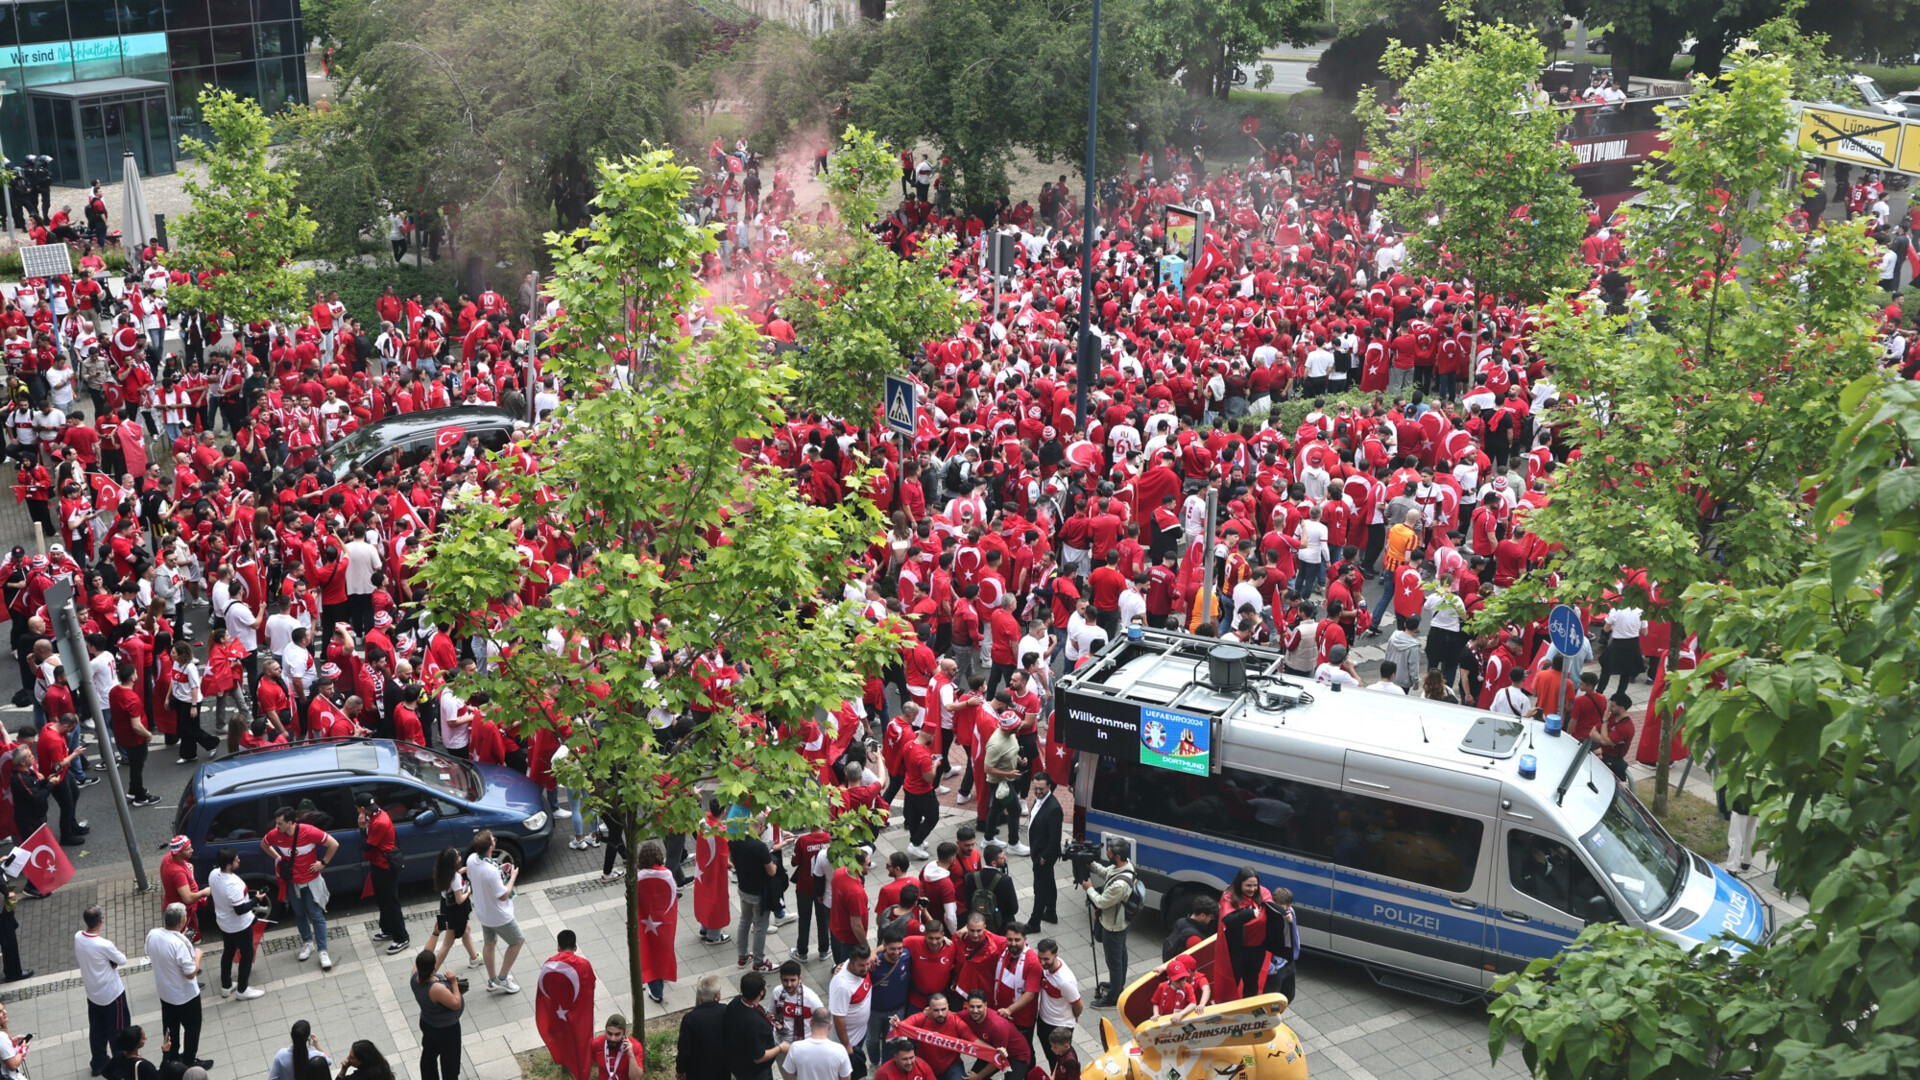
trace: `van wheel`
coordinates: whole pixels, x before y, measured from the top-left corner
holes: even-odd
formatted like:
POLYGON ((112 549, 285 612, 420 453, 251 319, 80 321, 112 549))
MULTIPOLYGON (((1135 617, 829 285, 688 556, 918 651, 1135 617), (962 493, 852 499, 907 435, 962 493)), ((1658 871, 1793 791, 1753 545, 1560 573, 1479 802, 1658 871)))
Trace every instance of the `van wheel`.
POLYGON ((1189 883, 1177 886, 1168 891, 1163 901, 1161 911, 1164 927, 1171 928, 1177 921, 1190 913, 1196 900, 1203 896, 1208 895, 1211 891, 1200 885, 1189 883))

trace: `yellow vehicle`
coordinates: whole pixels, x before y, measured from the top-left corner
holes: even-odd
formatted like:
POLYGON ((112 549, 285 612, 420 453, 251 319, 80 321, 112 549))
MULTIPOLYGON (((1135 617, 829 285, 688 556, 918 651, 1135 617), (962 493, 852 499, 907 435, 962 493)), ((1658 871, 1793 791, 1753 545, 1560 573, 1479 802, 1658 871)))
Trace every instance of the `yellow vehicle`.
MULTIPOLYGON (((1270 994, 1212 1005, 1176 1021, 1166 1016, 1154 1021, 1152 999, 1165 977, 1157 971, 1132 982, 1120 996, 1118 1014, 1132 1035, 1123 1042, 1110 1020, 1100 1021, 1105 1051, 1082 1069, 1082 1080, 1307 1080, 1308 1068, 1304 1050, 1294 1032, 1280 1019, 1289 1002, 1284 995, 1270 994)), ((1210 972, 1215 940, 1210 937, 1184 952, 1202 975, 1210 972)))

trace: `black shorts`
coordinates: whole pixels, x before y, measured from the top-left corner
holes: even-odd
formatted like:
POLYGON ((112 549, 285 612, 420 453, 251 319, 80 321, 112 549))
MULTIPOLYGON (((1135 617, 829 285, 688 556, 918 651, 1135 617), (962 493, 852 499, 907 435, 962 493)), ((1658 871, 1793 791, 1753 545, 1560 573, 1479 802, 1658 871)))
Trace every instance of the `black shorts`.
POLYGON ((457 906, 442 903, 436 920, 434 934, 446 932, 457 938, 465 936, 472 910, 472 905, 470 900, 457 906))

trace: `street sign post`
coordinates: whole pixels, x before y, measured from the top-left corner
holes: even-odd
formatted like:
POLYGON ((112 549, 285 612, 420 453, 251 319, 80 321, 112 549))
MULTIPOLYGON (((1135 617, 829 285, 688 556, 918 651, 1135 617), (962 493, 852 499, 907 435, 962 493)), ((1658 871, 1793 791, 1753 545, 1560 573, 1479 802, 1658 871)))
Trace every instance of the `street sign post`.
POLYGON ((1556 650, 1567 656, 1577 656, 1584 649, 1586 642, 1585 628, 1576 609, 1568 605, 1557 605, 1550 613, 1548 624, 1551 643, 1556 650))
POLYGON ((888 374, 885 378, 883 399, 885 419, 888 428, 903 437, 911 438, 915 432, 919 387, 911 376, 903 374, 888 374))

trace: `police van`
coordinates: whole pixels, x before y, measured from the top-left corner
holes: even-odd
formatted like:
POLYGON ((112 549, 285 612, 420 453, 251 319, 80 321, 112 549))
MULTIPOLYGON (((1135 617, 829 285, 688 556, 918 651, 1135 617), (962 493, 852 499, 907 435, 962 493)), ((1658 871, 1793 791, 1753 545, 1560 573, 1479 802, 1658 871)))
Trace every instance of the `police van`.
POLYGON ((1291 888, 1304 946, 1361 962, 1383 984, 1459 1000, 1485 992, 1498 976, 1562 951, 1589 921, 1613 921, 1649 929, 1685 946, 1728 935, 1751 942, 1770 936, 1770 914, 1748 885, 1675 842, 1636 797, 1581 743, 1549 726, 1420 698, 1325 685, 1283 675, 1280 652, 1176 633, 1135 630, 1058 683, 1054 735, 1079 754, 1074 818, 1075 839, 1122 837, 1131 841, 1148 895, 1171 923, 1200 896, 1219 896, 1242 865, 1254 866, 1264 886, 1291 888))

